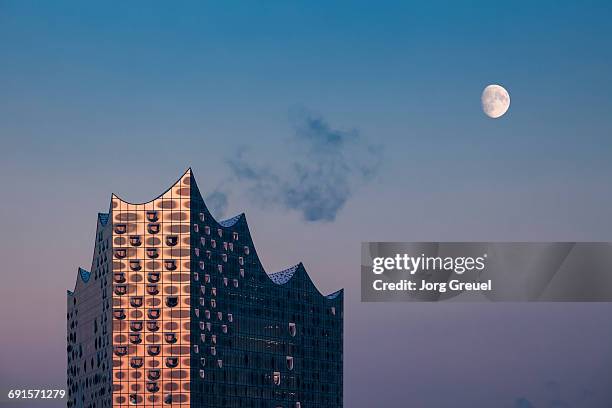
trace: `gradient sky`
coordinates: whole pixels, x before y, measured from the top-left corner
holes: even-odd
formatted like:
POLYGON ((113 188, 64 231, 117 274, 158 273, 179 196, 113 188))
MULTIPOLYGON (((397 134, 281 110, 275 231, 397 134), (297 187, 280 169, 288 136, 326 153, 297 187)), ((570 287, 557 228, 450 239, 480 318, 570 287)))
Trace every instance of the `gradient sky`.
POLYGON ((505 4, 498 2, 317 2, 103 2, 99 3, 0 1, 0 181, 2 188, 0 251, 3 279, 0 288, 0 402, 8 389, 65 385, 65 290, 74 286, 77 266, 90 266, 97 211, 107 211, 111 192, 136 203, 159 195, 191 165, 203 193, 221 189, 229 193, 228 215, 246 211, 258 251, 269 272, 302 261, 323 293, 346 287, 345 338, 345 407, 609 407, 612 403, 612 304, 363 304, 359 302, 360 241, 493 240, 612 240, 612 24, 612 7, 609 2, 524 1, 505 4), (367 141, 381 146, 383 163, 372 181, 357 184, 333 222, 304 222, 298 211, 261 205, 243 181, 234 183, 227 161, 246 147, 252 160, 288 167, 297 148, 288 141, 295 132, 290 113, 297 109, 316 113, 334 129, 357 131, 367 141), (489 82, 506 86, 513 100, 509 112, 500 120, 487 119, 480 109, 480 92, 489 82))

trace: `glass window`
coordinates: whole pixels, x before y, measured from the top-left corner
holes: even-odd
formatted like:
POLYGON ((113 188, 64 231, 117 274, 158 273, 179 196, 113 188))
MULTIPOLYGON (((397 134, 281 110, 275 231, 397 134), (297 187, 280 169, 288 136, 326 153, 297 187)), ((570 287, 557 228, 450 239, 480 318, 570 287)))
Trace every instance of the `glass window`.
POLYGON ((146 212, 146 217, 149 222, 154 222, 158 220, 158 215, 157 211, 151 210, 146 212))
POLYGON ((129 237, 130 245, 134 246, 136 247, 141 245, 141 243, 142 243, 139 235, 134 235, 129 237))
POLYGON ((161 351, 161 347, 158 345, 150 345, 148 346, 147 347, 147 353, 151 356, 157 356, 160 352, 161 351))

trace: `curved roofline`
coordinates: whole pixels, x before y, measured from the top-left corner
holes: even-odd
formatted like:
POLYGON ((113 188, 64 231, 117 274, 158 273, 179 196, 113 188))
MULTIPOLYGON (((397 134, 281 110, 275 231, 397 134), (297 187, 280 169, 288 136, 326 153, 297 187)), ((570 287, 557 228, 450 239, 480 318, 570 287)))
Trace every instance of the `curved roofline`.
POLYGON ((273 283, 277 285, 283 285, 288 283, 299 273, 304 273, 309 283, 321 297, 329 300, 333 300, 337 298, 341 295, 342 291, 337 291, 329 295, 324 295, 313 282, 305 268, 302 262, 281 271, 269 274, 266 269, 257 253, 256 245, 251 235, 250 230, 245 213, 242 213, 226 220, 218 221, 212 214, 206 205, 204 198, 200 190, 192 172, 190 185, 192 189, 192 193, 197 192, 207 214, 217 226, 231 231, 242 223, 244 223, 245 231, 252 246, 253 252, 265 276, 273 283), (277 274, 285 272, 286 276, 281 279, 279 274, 276 278, 271 276, 277 274), (290 269, 292 273, 287 273, 290 269))
MULTIPOLYGON (((223 227, 227 228, 231 228, 232 227, 238 223, 242 217, 246 217, 245 216, 244 212, 224 220, 218 221, 216 222, 223 227)), ((214 220, 214 218, 211 213, 211 216, 214 220)))
MULTIPOLYGON (((245 213, 241 213, 225 220, 218 221, 212 214, 206 205, 203 197, 199 189, 191 168, 190 166, 173 184, 156 197, 148 201, 138 203, 128 202, 113 192, 111 199, 111 203, 109 213, 98 213, 98 222, 102 227, 106 227, 112 210, 112 199, 116 198, 125 204, 138 205, 148 204, 160 198, 168 192, 175 186, 180 183, 185 176, 189 175, 190 179, 189 187, 192 193, 197 192, 204 208, 207 214, 217 226, 231 231, 244 222, 245 230, 257 261, 261 267, 263 274, 273 283, 277 285, 284 285, 290 282, 299 273, 304 273, 307 280, 321 297, 330 300, 334 300, 343 295, 343 289, 339 290, 328 295, 322 294, 312 280, 301 262, 284 270, 272 273, 267 272, 258 255, 255 246, 246 217, 245 213)), ((82 268, 79 268, 79 276, 84 283, 87 283, 90 277, 90 272, 82 268)), ((67 291, 68 295, 73 295, 75 292, 67 291)), ((75 291, 77 286, 75 283, 75 291)))
POLYGON ((178 179, 165 190, 160 194, 156 197, 150 200, 144 202, 138 203, 131 202, 124 199, 115 193, 111 193, 111 202, 113 197, 118 199, 124 203, 132 205, 142 205, 151 203, 156 200, 160 198, 168 192, 182 180, 184 176, 185 176, 192 173, 192 169, 190 166, 178 179))
POLYGON ((70 291, 71 290, 67 290, 67 295, 69 296, 73 296, 76 291, 78 284, 79 280, 86 284, 89 282, 91 276, 91 272, 83 268, 79 267, 77 271, 77 279, 75 283, 74 290, 70 291))

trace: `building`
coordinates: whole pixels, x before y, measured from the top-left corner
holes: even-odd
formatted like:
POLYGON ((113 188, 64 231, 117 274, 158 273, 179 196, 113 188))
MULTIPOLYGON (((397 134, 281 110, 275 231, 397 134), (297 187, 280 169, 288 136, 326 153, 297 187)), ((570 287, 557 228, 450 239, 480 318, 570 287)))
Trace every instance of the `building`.
POLYGON ((190 169, 174 185, 159 197, 147 203, 132 204, 113 195, 109 214, 98 214, 94 254, 90 272, 79 267, 74 291, 67 293, 68 407, 168 406, 189 407, 316 408, 343 407, 343 290, 324 297, 314 286, 302 264, 268 275, 257 256, 244 214, 218 223, 208 211, 190 169))

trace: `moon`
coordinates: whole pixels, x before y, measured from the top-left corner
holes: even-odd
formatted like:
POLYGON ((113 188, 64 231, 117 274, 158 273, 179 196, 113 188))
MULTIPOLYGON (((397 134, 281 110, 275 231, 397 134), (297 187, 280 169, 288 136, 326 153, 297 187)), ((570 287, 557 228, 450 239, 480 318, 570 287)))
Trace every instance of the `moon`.
POLYGON ((510 96, 506 89, 499 85, 495 84, 487 85, 481 94, 481 100, 483 112, 489 117, 495 119, 500 117, 506 113, 510 105, 510 96))

